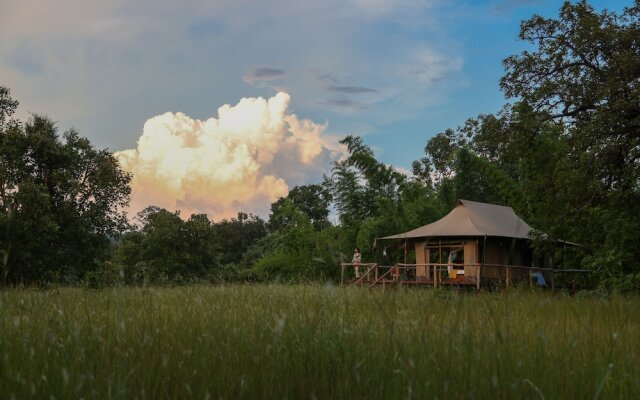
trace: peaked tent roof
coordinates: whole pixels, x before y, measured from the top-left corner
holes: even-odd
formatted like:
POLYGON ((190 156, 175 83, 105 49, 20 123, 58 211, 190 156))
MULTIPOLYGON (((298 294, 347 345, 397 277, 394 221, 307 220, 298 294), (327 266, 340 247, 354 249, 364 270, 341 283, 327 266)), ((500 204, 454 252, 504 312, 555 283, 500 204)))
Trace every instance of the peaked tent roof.
POLYGON ((497 205, 466 200, 458 200, 456 207, 448 214, 440 220, 404 233, 385 237, 380 239, 404 239, 426 237, 451 236, 493 236, 529 239, 529 234, 532 229, 529 225, 516 215, 511 207, 497 205))

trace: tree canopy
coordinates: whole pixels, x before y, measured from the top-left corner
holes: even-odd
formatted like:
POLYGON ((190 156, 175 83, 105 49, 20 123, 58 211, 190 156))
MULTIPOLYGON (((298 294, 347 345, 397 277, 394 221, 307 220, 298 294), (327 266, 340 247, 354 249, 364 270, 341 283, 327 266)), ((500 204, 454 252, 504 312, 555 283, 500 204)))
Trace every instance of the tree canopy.
MULTIPOLYGON (((24 123, 2 120, 0 135, 0 231, 4 233, 0 239, 0 249, 4 251, 3 280, 13 282, 40 280, 55 275, 63 274, 70 279, 76 279, 95 267, 96 261, 107 257, 111 241, 117 238, 128 226, 124 210, 128 205, 130 176, 121 169, 109 150, 97 150, 74 130, 66 131, 61 138, 54 123, 48 118, 36 115, 24 123)), ((2 88, 2 118, 13 114, 17 103, 10 99, 8 90, 2 88)))

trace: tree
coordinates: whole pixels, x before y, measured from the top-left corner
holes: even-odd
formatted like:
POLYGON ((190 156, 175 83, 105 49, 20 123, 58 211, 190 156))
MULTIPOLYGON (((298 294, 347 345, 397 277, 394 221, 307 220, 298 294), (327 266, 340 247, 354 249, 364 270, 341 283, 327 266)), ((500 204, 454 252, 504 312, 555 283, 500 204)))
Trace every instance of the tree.
POLYGON ((393 168, 376 160, 373 152, 360 138, 349 136, 340 142, 346 145, 349 151, 349 157, 334 164, 333 173, 329 183, 341 223, 340 227, 342 250, 343 254, 352 254, 354 245, 358 246, 362 252, 364 259, 375 259, 382 251, 374 248, 376 238, 404 231, 433 221, 440 215, 432 186, 424 183, 423 179, 411 179, 393 168))
POLYGON ((317 184, 297 186, 292 189, 286 197, 280 198, 271 205, 271 213, 269 219, 268 226, 271 233, 284 229, 289 222, 286 215, 283 211, 286 201, 289 201, 307 216, 316 229, 320 230, 328 225, 329 207, 331 199, 331 195, 329 190, 325 185, 317 184))
POLYGON ((0 247, 5 255, 3 282, 30 282, 54 279, 76 279, 87 271, 96 268, 96 263, 107 258, 111 240, 119 236, 128 225, 124 210, 128 204, 130 175, 121 170, 116 160, 108 150, 96 150, 89 141, 73 130, 67 131, 60 137, 54 123, 48 118, 35 115, 23 125, 16 122, 6 124, 6 117, 12 114, 17 103, 8 97, 8 91, 0 90, 1 116, 0 147, 0 233, 0 247))
POLYGON ((239 211, 237 218, 225 219, 214 224, 214 228, 216 236, 221 248, 221 264, 223 265, 240 263, 245 253, 250 246, 256 243, 267 234, 266 224, 264 220, 257 216, 239 211))
POLYGON ((456 132, 452 129, 448 129, 443 132, 439 133, 429 140, 425 148, 426 157, 418 161, 413 161, 413 171, 415 175, 421 178, 425 183, 436 184, 452 177, 454 169, 453 164, 457 150, 466 145, 466 141, 460 130, 456 132))
POLYGON ((593 162, 595 172, 606 190, 623 191, 637 188, 640 171, 640 65, 640 1, 636 0, 633 6, 628 8, 620 15, 606 11, 598 13, 585 1, 574 4, 567 2, 562 7, 559 19, 546 19, 537 15, 522 24, 520 38, 535 44, 536 50, 532 52, 527 51, 504 59, 506 73, 500 82, 506 96, 520 97, 535 110, 545 112, 549 118, 560 121, 565 124, 575 151, 591 155, 582 159, 584 166, 593 162))
POLYGON ((6 120, 13 115, 19 104, 19 102, 11 97, 10 90, 4 86, 0 86, 0 131, 2 131, 6 122, 11 122, 6 120))
MULTIPOLYGON (((519 98, 533 110, 539 120, 553 121, 562 127, 560 141, 565 152, 562 162, 558 163, 553 176, 560 176, 562 187, 553 188, 562 196, 556 203, 564 203, 567 213, 564 218, 577 239, 593 248, 590 265, 608 272, 627 273, 640 271, 640 249, 635 242, 640 226, 640 97, 640 1, 636 1, 619 15, 608 11, 596 12, 585 0, 575 4, 567 2, 563 5, 558 20, 535 16, 522 24, 520 38, 533 44, 535 48, 507 58, 504 62, 506 69, 501 85, 506 95, 519 98)), ((557 216, 559 208, 547 203, 546 211, 557 216)))
POLYGON ((216 274, 220 272, 221 248, 214 226, 205 214, 192 214, 188 220, 184 221, 180 216, 179 212, 172 212, 151 205, 137 214, 137 219, 142 225, 137 229, 125 234, 119 243, 114 260, 124 267, 127 283, 138 283, 168 280, 179 283, 187 280, 202 279, 207 278, 209 274, 216 274))
POLYGON ((380 210, 399 200, 399 187, 406 182, 407 177, 396 171, 391 167, 377 161, 371 148, 364 144, 360 137, 348 136, 339 143, 347 146, 349 157, 334 164, 331 180, 327 183, 330 187, 342 223, 348 226, 356 226, 363 221, 378 214, 380 210))
POLYGON ((315 228, 307 214, 294 205, 288 197, 282 201, 278 211, 283 220, 288 222, 276 232, 272 232, 262 239, 254 246, 254 250, 259 250, 261 257, 253 262, 252 272, 263 279, 302 280, 323 280, 336 277, 340 258, 340 252, 335 233, 336 228, 327 224, 322 231, 315 228))

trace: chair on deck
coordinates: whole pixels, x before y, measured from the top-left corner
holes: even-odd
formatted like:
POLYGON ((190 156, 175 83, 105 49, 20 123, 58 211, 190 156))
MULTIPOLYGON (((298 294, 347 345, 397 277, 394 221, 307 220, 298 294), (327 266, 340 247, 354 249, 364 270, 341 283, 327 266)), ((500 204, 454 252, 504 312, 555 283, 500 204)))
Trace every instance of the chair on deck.
POLYGON ((538 287, 547 287, 547 284, 545 279, 542 273, 540 272, 533 272, 531 275, 532 279, 538 287))

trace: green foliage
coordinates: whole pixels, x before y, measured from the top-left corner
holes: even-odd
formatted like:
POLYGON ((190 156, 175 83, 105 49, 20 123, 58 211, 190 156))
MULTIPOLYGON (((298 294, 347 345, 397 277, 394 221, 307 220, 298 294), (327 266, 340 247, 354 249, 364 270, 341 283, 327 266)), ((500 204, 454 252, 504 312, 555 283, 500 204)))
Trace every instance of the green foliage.
POLYGON ((252 270, 265 280, 288 281, 295 281, 304 279, 308 276, 310 267, 309 263, 310 259, 304 253, 279 249, 270 253, 255 263, 252 270))
POLYGON ((374 248, 377 238, 408 230, 433 221, 442 216, 441 208, 436 193, 430 185, 424 183, 424 179, 411 179, 375 159, 373 151, 357 137, 348 136, 341 143, 347 145, 350 155, 346 159, 335 163, 332 175, 328 182, 332 192, 342 229, 341 252, 345 254, 352 254, 354 246, 359 246, 364 260, 386 262, 399 258, 397 250, 388 260, 381 257, 384 245, 374 248))
POLYGON ((339 245, 335 233, 341 229, 329 226, 320 231, 315 228, 307 214, 296 207, 291 200, 286 199, 279 203, 278 211, 281 218, 288 223, 281 226, 280 230, 267 236, 257 244, 253 251, 262 255, 252 264, 252 271, 264 280, 297 281, 323 281, 337 278, 339 258, 339 245))
POLYGON ((122 210, 128 205, 130 176, 121 170, 113 155, 108 150, 95 150, 87 139, 80 137, 77 132, 70 130, 60 137, 54 123, 46 117, 34 116, 24 124, 15 121, 6 123, 6 117, 12 114, 17 104, 4 88, 0 88, 1 129, 0 134, 0 245, 4 255, 3 282, 18 283, 42 282, 56 277, 65 281, 74 281, 94 267, 94 259, 107 259, 111 239, 117 237, 127 226, 126 216, 122 210))
POLYGON ((309 219, 316 229, 320 230, 328 226, 330 223, 328 219, 329 215, 329 207, 331 200, 331 194, 326 185, 315 184, 311 185, 296 186, 292 189, 287 196, 279 199, 271 205, 271 212, 268 224, 268 227, 271 232, 277 232, 285 229, 289 222, 286 218, 285 203, 289 202, 305 214, 309 219))
POLYGON ((212 225, 216 234, 217 240, 220 245, 221 253, 220 263, 223 265, 232 264, 236 264, 241 262, 248 248, 256 243, 267 234, 266 222, 259 217, 239 211, 237 218, 225 219, 212 225))
POLYGON ((640 271, 640 247, 636 242, 640 224, 637 212, 640 201, 640 134, 640 85, 640 57, 638 51, 640 32, 640 2, 636 2, 620 14, 605 11, 598 13, 585 0, 575 4, 564 3, 558 19, 548 19, 536 16, 522 24, 520 38, 534 44, 535 50, 508 57, 504 62, 507 71, 500 84, 507 95, 519 97, 534 110, 539 120, 554 122, 562 127, 562 133, 553 145, 564 150, 562 158, 546 175, 556 198, 546 200, 540 211, 552 215, 555 220, 548 222, 553 233, 562 233, 574 240, 588 245, 594 251, 587 264, 599 270, 627 273, 640 271))
POLYGON ((186 221, 180 218, 179 212, 172 212, 152 206, 140 212, 137 218, 141 225, 139 229, 125 234, 114 250, 114 260, 122 266, 128 283, 135 284, 160 283, 182 283, 203 280, 220 282, 229 279, 241 279, 242 272, 235 267, 242 259, 248 248, 266 234, 264 221, 257 217, 240 212, 237 219, 225 220, 218 223, 211 222, 205 214, 194 214, 186 221))
POLYGON ((373 151, 363 143, 359 137, 348 136, 339 143, 347 146, 350 156, 344 160, 335 163, 332 176, 328 183, 332 191, 337 210, 341 221, 346 226, 357 226, 360 222, 377 215, 388 206, 398 200, 400 193, 399 188, 406 181, 406 177, 393 169, 377 161, 374 157, 373 151))
POLYGON ((14 114, 19 104, 19 102, 11 97, 10 90, 4 86, 0 86, 0 131, 4 130, 5 124, 13 122, 10 120, 6 120, 14 114))

